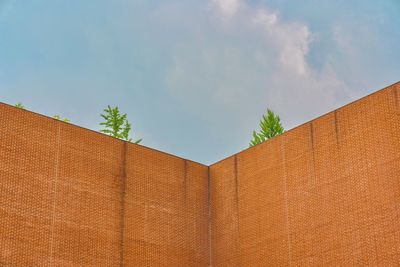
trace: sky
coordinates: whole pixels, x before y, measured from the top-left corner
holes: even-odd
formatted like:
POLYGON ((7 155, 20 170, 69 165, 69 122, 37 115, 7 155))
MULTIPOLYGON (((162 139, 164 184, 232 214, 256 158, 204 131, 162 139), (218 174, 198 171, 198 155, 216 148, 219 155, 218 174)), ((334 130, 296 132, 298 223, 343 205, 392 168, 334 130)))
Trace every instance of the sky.
POLYGON ((211 164, 248 147, 252 131, 256 129, 263 113, 270 108, 281 117, 285 129, 289 129, 400 80, 400 0, 338 0, 334 1, 318 0, 138 0, 29 0, 0 0, 0 101, 9 104, 23 103, 27 109, 50 116, 57 114, 70 119, 72 123, 99 131, 100 114, 107 105, 118 106, 133 124, 133 138, 143 138, 143 145, 206 164, 211 164))

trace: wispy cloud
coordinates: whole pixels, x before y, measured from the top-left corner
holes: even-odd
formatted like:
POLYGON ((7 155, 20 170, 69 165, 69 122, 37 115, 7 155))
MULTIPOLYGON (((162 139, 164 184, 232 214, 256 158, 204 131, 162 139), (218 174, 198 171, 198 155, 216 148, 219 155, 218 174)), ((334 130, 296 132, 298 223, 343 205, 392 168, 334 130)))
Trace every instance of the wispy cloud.
POLYGON ((173 52, 173 62, 166 75, 166 82, 171 93, 187 104, 187 108, 194 111, 200 116, 204 116, 217 128, 220 135, 227 127, 218 123, 225 120, 232 121, 230 132, 237 138, 236 133, 243 136, 243 130, 248 131, 257 124, 254 118, 260 116, 268 106, 275 109, 283 118, 287 126, 293 126, 300 121, 304 121, 331 109, 348 97, 348 89, 345 82, 341 81, 328 61, 319 69, 313 68, 308 62, 307 57, 315 36, 305 23, 284 21, 277 12, 264 7, 254 7, 243 1, 210 0, 210 8, 211 24, 204 21, 200 23, 202 32, 186 43, 179 44, 173 52), (212 14, 217 14, 229 17, 229 21, 222 21, 212 14))
POLYGON ((210 5, 217 8, 220 13, 224 16, 230 17, 236 14, 243 4, 243 1, 241 0, 211 0, 210 3, 210 5))

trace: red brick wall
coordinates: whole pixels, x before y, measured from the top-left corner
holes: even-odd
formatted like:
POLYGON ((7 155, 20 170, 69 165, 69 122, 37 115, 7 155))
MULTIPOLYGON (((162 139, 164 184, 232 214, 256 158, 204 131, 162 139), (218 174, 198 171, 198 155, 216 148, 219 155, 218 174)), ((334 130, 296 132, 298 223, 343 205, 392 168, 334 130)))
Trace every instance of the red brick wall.
POLYGON ((127 143, 104 135, 3 104, 0 107, 0 266, 211 266, 303 266, 372 265, 393 266, 400 265, 400 84, 396 84, 287 132, 280 136, 223 160, 209 167, 141 146, 127 143))
POLYGON ((374 266, 400 266, 400 84, 396 84, 287 132, 280 136, 215 164, 210 167, 212 216, 211 221, 212 261, 214 266, 374 266))
POLYGON ((133 144, 127 144, 116 139, 26 111, 1 104, 0 113, 0 266, 119 266, 122 262, 127 266, 207 266, 209 262, 208 219, 208 167, 170 155, 133 144))

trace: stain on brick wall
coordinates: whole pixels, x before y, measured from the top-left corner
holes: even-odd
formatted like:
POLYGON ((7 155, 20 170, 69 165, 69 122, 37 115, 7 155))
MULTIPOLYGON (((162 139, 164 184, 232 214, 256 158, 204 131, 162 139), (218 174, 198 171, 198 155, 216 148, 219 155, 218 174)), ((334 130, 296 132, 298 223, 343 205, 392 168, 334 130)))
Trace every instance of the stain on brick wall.
POLYGON ((208 216, 209 210, 207 194, 208 188, 208 167, 200 164, 137 145, 128 143, 91 131, 23 110, 0 104, 0 266, 205 266, 209 265, 208 216))
POLYGON ((128 143, 85 129, 0 103, 0 266, 260 266, 400 266, 400 82, 373 94, 293 129, 264 143, 243 151, 208 167, 200 164, 142 146, 128 143))

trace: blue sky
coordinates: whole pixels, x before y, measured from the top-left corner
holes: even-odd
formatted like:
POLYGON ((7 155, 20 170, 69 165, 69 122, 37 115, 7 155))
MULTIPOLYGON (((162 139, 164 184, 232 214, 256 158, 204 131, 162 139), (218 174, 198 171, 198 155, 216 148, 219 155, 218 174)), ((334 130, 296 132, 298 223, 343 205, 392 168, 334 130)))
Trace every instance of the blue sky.
POLYGON ((11 104, 22 102, 28 109, 47 115, 59 114, 70 119, 73 123, 95 130, 99 129, 100 113, 108 104, 120 107, 128 116, 134 127, 133 138, 142 137, 144 145, 207 164, 212 163, 247 147, 253 129, 257 128, 259 119, 268 106, 280 115, 286 129, 296 126, 376 90, 400 80, 400 1, 345 0, 329 1, 306 0, 300 1, 278 0, 112 0, 65 0, 0 0, 0 101, 11 104))

